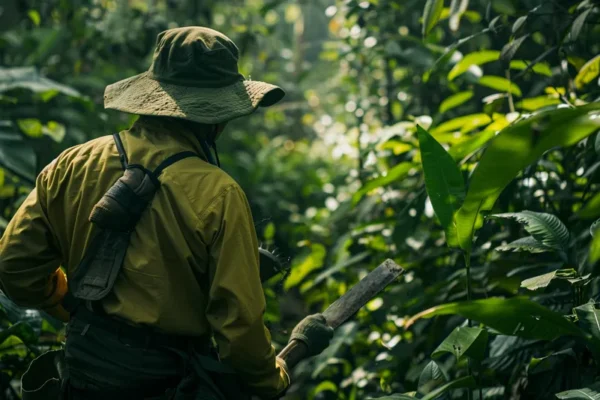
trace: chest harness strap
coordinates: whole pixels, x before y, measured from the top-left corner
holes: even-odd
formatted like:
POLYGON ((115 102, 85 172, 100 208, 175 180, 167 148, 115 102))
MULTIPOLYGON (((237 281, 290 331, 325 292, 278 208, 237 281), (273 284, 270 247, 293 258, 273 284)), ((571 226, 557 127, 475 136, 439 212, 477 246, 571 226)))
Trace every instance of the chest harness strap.
POLYGON ((76 314, 78 307, 84 304, 88 310, 102 313, 98 302, 105 298, 113 288, 123 263, 129 243, 130 237, 143 213, 151 202, 161 184, 159 178, 165 169, 177 162, 190 157, 200 157, 196 153, 189 151, 180 152, 170 156, 162 162, 152 172, 140 164, 130 164, 119 134, 113 135, 124 173, 93 208, 89 219, 98 230, 69 283, 69 289, 64 301, 65 309, 76 314))

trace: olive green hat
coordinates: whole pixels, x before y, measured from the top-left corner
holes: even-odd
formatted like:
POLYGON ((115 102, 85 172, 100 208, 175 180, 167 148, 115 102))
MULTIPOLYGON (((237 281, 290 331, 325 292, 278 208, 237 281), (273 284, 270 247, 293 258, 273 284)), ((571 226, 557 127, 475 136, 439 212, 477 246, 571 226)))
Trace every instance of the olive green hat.
POLYGON ((104 104, 106 109, 114 109, 134 114, 175 117, 206 124, 214 124, 223 122, 252 113, 260 106, 270 106, 281 100, 285 93, 281 88, 264 82, 247 80, 238 71, 239 50, 231 40, 220 32, 205 27, 185 27, 163 31, 158 36, 152 64, 148 71, 107 86, 104 96, 104 104))

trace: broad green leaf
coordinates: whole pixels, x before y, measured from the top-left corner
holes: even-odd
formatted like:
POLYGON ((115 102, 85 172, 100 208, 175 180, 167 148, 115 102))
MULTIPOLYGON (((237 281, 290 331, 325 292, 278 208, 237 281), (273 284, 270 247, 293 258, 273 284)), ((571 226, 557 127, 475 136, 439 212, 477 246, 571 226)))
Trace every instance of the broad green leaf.
POLYGON ((521 238, 507 244, 496 247, 495 250, 504 252, 508 251, 517 252, 524 251, 532 253, 539 253, 551 251, 554 249, 544 245, 531 236, 527 237, 521 238))
POLYGON ((567 37, 567 41, 571 42, 575 42, 579 36, 582 29, 588 16, 593 9, 592 6, 581 13, 573 22, 570 30, 567 37))
POLYGON ((527 111, 534 111, 547 106, 556 105, 561 103, 560 99, 554 96, 538 96, 536 97, 523 99, 515 104, 516 107, 527 111))
POLYGON ((313 391, 313 395, 316 395, 322 392, 330 391, 331 392, 337 393, 339 389, 335 383, 331 381, 322 381, 313 391))
POLYGON ((480 65, 494 61, 498 60, 500 56, 500 52, 493 50, 483 50, 467 54, 465 57, 455 64, 448 74, 448 80, 452 80, 465 72, 473 65, 480 65))
POLYGON ((585 332, 590 334, 597 339, 600 339, 600 311, 595 307, 595 303, 592 301, 577 307, 572 310, 577 317, 579 327, 585 332))
POLYGON ((561 269, 553 271, 552 272, 526 279, 521 283, 521 287, 526 288, 530 290, 535 290, 546 287, 550 284, 552 280, 557 279, 564 279, 577 278, 577 272, 572 268, 570 269, 561 269))
POLYGON ((431 356, 433 358, 437 358, 446 353, 452 353, 458 360, 464 355, 480 362, 484 357, 488 339, 488 332, 484 329, 473 327, 457 327, 452 332, 436 349, 431 356))
POLYGON ((557 398, 563 400, 600 400, 600 381, 587 387, 578 389, 572 389, 555 394, 557 398))
POLYGON ((12 325, 8 328, 0 331, 0 343, 2 343, 11 336, 15 336, 19 338, 23 343, 30 344, 34 344, 38 342, 38 338, 33 329, 28 323, 24 322, 17 322, 16 324, 12 325))
MULTIPOLYGON (((552 72, 550 66, 547 62, 537 62, 531 69, 536 73, 546 76, 552 76, 552 72)), ((517 60, 511 60, 509 67, 510 69, 521 70, 525 70, 531 63, 531 61, 517 60)))
POLYGON ((421 398, 421 400, 430 400, 437 399, 441 395, 453 389, 464 388, 470 388, 475 387, 476 383, 472 376, 467 376, 465 377, 459 378, 444 385, 434 390, 421 398))
POLYGON ((473 97, 473 91, 464 91, 452 95, 445 99, 441 104, 439 110, 440 113, 443 113, 464 103, 473 97))
POLYGON ((416 397, 405 394, 401 394, 397 393, 398 394, 394 394, 387 396, 375 398, 368 398, 368 400, 415 400, 415 398, 416 397))
POLYGON ((16 356, 22 358, 26 357, 29 352, 28 348, 20 338, 16 336, 12 335, 6 338, 0 345, 0 359, 6 356, 16 356))
POLYGON ((492 121, 490 117, 486 114, 482 113, 477 113, 463 116, 452 119, 445 122, 430 130, 430 132, 434 137, 442 133, 455 131, 460 129, 464 133, 465 127, 475 129, 476 127, 486 125, 492 121))
POLYGON ((0 120, 0 165, 14 174, 22 178, 31 183, 35 182, 36 176, 36 155, 31 145, 26 142, 22 134, 17 131, 11 124, 4 124, 0 120))
POLYGON ((565 358, 570 358, 576 362, 577 357, 573 349, 568 349, 562 350, 540 358, 532 357, 532 358, 527 368, 527 374, 530 375, 538 374, 554 370, 560 365, 564 365, 564 363, 570 361, 565 358))
POLYGON ((443 8, 444 2, 443 0, 427 0, 425 6, 423 13, 422 33, 425 37, 435 26, 439 20, 441 16, 443 8))
POLYGON ((478 80, 478 84, 500 91, 505 92, 509 92, 517 96, 521 96, 522 94, 520 88, 514 83, 505 78, 491 75, 487 75, 482 77, 478 80))
POLYGON ((592 81, 599 75, 600 71, 600 55, 597 56, 588 61, 585 65, 582 66, 574 80, 576 87, 579 89, 583 88, 586 84, 592 81))
POLYGON ((526 15, 518 18, 517 19, 513 24, 512 29, 512 33, 514 34, 523 26, 526 21, 528 16, 526 15))
POLYGON ((46 78, 41 76, 34 67, 22 67, 8 68, 0 67, 0 93, 15 89, 24 89, 39 93, 51 90, 57 90, 66 95, 74 97, 80 97, 79 92, 72 88, 46 78))
POLYGON ((405 162, 397 165, 392 168, 388 171, 386 175, 382 176, 366 182, 361 189, 354 194, 352 201, 354 205, 358 203, 363 196, 372 190, 381 187, 388 185, 395 181, 402 179, 407 176, 411 169, 412 169, 417 165, 409 162, 405 162))
POLYGON ((495 136, 495 131, 486 129, 486 130, 469 137, 467 139, 456 144, 451 147, 448 152, 453 158, 453 159, 458 161, 471 154, 477 150, 481 149, 485 144, 495 136))
POLYGON ((311 252, 302 258, 293 265, 291 269, 291 272, 284 285, 285 289, 288 289, 298 285, 307 275, 323 266, 326 254, 326 250, 323 245, 316 243, 311 246, 311 252))
POLYGON ((588 219, 600 217, 600 193, 596 193, 591 199, 590 198, 578 213, 578 217, 588 219))
POLYGON ((49 121, 42 129, 43 134, 47 135, 56 142, 59 143, 64 139, 66 132, 65 126, 55 121, 49 121))
POLYGON ((17 124, 20 130, 29 137, 38 138, 43 136, 43 126, 41 122, 37 119, 21 119, 17 120, 17 124))
POLYGON ((544 245, 559 251, 568 251, 570 235, 569 231, 559 218, 549 213, 539 213, 526 210, 521 212, 496 214, 492 215, 492 218, 513 219, 524 225, 525 230, 530 234, 538 241, 544 245))
POLYGON ((511 61, 514 57, 519 48, 522 44, 528 37, 528 34, 517 38, 510 42, 504 45, 500 55, 501 60, 507 63, 511 61))
POLYGON ((459 27, 461 18, 463 14, 467 11, 469 0, 451 0, 450 11, 449 26, 452 31, 457 31, 459 27))
POLYGON ((567 335, 586 338, 586 334, 573 323, 569 321, 560 314, 550 310, 524 297, 514 297, 509 299, 497 298, 491 298, 479 300, 444 304, 430 308, 414 316, 405 324, 406 329, 416 321, 422 318, 429 318, 441 315, 459 315, 482 323, 506 335, 518 336, 526 339, 553 340, 560 336, 567 335))
POLYGON ((481 158, 472 175, 465 200, 455 216, 456 231, 461 248, 469 252, 474 231, 483 224, 482 214, 490 210, 506 185, 510 183, 521 170, 536 160, 549 149, 560 146, 564 147, 572 145, 593 133, 600 127, 600 103, 595 103, 572 109, 562 109, 540 112, 506 128, 493 138, 481 158))
POLYGON ((440 367, 436 361, 432 360, 425 366, 419 377, 418 386, 418 392, 420 395, 424 395, 439 387, 447 382, 449 378, 446 372, 440 367))
POLYGON ((444 228, 448 228, 452 224, 453 214, 460 206, 465 194, 465 189, 464 180, 461 172, 456 163, 444 149, 429 133, 419 126, 417 126, 418 138, 420 146, 426 188, 435 212, 444 228))

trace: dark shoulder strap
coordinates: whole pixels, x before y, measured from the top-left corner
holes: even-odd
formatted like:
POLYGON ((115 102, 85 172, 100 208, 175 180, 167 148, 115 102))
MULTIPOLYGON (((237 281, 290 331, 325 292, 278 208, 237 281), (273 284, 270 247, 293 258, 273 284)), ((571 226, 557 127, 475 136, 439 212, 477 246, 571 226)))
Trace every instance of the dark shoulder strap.
POLYGON ((114 133, 113 136, 119 155, 122 167, 125 169, 128 167, 128 159, 121 139, 119 133, 114 133))

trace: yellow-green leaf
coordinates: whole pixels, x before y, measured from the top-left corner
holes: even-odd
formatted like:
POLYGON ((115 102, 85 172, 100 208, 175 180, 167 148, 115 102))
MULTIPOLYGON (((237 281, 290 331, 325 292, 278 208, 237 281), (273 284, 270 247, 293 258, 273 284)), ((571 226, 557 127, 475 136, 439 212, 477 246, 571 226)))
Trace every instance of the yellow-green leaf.
POLYGON ((578 215, 580 218, 584 218, 588 219, 600 217, 600 193, 596 193, 592 198, 588 200, 583 208, 579 210, 578 215))
POLYGON ((520 88, 514 83, 505 78, 497 76, 488 75, 480 78, 478 82, 480 85, 488 87, 499 91, 512 93, 513 95, 520 96, 522 95, 520 88))
POLYGON ((38 11, 33 9, 28 11, 28 15, 31 20, 34 24, 35 26, 39 26, 41 21, 41 19, 40 15, 38 11))
POLYGON ((538 96, 536 97, 523 99, 515 104, 516 107, 529 111, 534 111, 541 108, 552 105, 560 104, 560 100, 553 96, 538 96))
POLYGON ((600 55, 597 55, 582 66, 574 80, 576 86, 579 90, 588 83, 595 79, 599 75, 600 71, 600 55))
POLYGON ((448 80, 452 80, 465 72, 473 65, 480 65, 494 61, 498 60, 500 56, 500 52, 493 50, 484 50, 467 54, 465 57, 455 64, 448 74, 448 80))
POLYGON ((473 97, 473 91, 463 91, 452 95, 444 100, 441 104, 439 110, 440 113, 443 113, 464 103, 473 97))
POLYGON ((431 134, 435 136, 445 132, 450 132, 458 130, 461 130, 461 132, 465 132, 465 128, 476 127, 481 126, 487 124, 491 122, 491 118, 487 114, 481 113, 477 113, 475 114, 471 114, 455 118, 445 122, 432 129, 431 130, 431 134))
MULTIPOLYGON (((537 62, 531 69, 536 73, 546 76, 551 76, 552 74, 550 66, 547 62, 537 62)), ((511 60, 509 67, 510 69, 521 70, 525 70, 531 62, 523 60, 511 60)))
POLYGON ((43 126, 41 122, 37 119, 21 119, 16 121, 19 128, 22 132, 28 136, 36 138, 43 136, 43 126))

